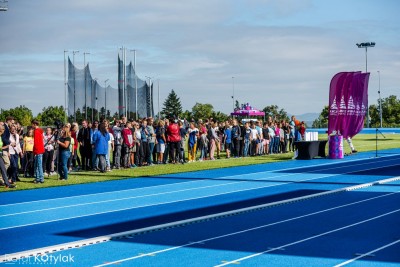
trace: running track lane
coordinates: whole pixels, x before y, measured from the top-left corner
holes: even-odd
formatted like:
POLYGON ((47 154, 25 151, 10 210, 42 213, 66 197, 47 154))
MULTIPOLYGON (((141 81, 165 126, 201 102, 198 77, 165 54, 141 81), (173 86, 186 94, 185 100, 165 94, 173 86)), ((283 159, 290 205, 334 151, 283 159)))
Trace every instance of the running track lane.
POLYGON ((125 266, 236 266, 240 261, 240 266, 294 266, 332 266, 351 261, 349 266, 396 266, 400 265, 399 243, 394 243, 400 240, 400 182, 394 182, 389 184, 381 185, 307 200, 213 220, 136 236, 63 252, 59 255, 74 255, 76 266, 112 265, 125 266), (373 257, 366 256, 356 259, 361 254, 376 250, 373 257))
MULTIPOLYGON (((83 237, 85 238, 127 230, 132 230, 133 220, 136 227, 141 226, 145 227, 146 225, 136 224, 137 220, 141 218, 148 218, 147 223, 160 223, 159 219, 154 220, 154 215, 159 212, 157 207, 152 207, 155 209, 146 209, 140 214, 136 211, 129 210, 124 212, 111 215, 107 213, 95 216, 90 216, 82 220, 82 218, 78 218, 70 220, 63 220, 53 223, 34 225, 17 229, 12 229, 0 231, 0 235, 4 233, 4 239, 8 236, 19 235, 19 239, 10 240, 10 243, 8 247, 3 248, 7 253, 14 252, 61 243, 78 240, 83 237), (133 216, 133 219, 128 220, 124 218, 133 216), (10 249, 20 249, 16 251, 10 249)), ((202 204, 199 200, 179 202, 180 205, 173 205, 173 207, 167 207, 164 214, 168 214, 172 211, 187 210, 189 204, 189 207, 206 207, 221 199, 206 198, 202 204), (173 209, 178 207, 178 210, 173 209)), ((311 184, 290 184, 286 192, 292 192, 299 189, 307 190, 311 185, 319 187, 319 191, 327 190, 327 184, 329 189, 334 189, 340 187, 345 187, 341 184, 336 184, 337 182, 327 181, 315 185, 311 184)), ((249 198, 248 190, 231 195, 227 198, 223 198, 224 203, 229 203, 238 197, 244 199, 249 198)), ((259 191, 259 190, 250 195, 253 197, 268 195, 268 191, 259 191)), ((349 175, 345 177, 348 183, 351 178, 360 180, 357 175, 353 177, 349 175)), ((361 181, 365 178, 377 180, 375 176, 367 176, 363 175, 361 181)), ((208 208, 204 211, 212 211, 212 214, 221 210, 208 208)), ((176 213, 168 218, 170 220, 177 220, 176 213)), ((379 172, 384 177, 388 176, 380 168, 379 172)), ((229 209, 241 208, 230 205, 229 209)), ((194 214, 185 214, 187 219, 194 214)), ((391 160, 385 159, 386 163, 389 164, 391 160)), ((333 174, 329 176, 335 177, 333 174)), ((390 172, 394 171, 389 169, 390 172)))

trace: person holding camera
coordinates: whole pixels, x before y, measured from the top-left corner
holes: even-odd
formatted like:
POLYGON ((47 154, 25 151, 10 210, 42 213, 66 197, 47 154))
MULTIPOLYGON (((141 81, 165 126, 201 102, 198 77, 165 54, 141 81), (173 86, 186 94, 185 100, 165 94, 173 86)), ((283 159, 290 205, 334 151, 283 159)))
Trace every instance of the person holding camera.
POLYGON ((67 180, 68 178, 68 159, 70 158, 71 154, 70 146, 71 144, 71 137, 70 128, 67 125, 63 126, 60 138, 56 141, 59 146, 59 154, 58 171, 60 176, 59 180, 67 180))

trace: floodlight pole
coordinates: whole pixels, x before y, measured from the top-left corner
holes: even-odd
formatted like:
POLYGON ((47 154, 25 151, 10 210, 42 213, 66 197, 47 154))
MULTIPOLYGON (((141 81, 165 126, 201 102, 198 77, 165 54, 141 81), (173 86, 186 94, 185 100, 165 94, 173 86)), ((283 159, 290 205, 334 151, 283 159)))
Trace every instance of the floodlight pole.
MULTIPOLYGON (((366 73, 368 72, 368 68, 367 51, 368 47, 373 47, 375 46, 375 42, 368 42, 364 43, 356 44, 358 48, 365 48, 366 64, 366 73)), ((369 106, 368 95, 368 91, 367 93, 367 103, 368 101, 367 108, 367 128, 371 127, 370 126, 369 106)))
POLYGON ((106 79, 104 82, 105 88, 104 86, 105 90, 105 116, 104 116, 106 120, 107 114, 107 81, 109 81, 109 79, 106 79))
POLYGON ((378 72, 379 82, 378 92, 379 96, 379 102, 380 118, 380 128, 383 128, 382 113, 383 112, 382 109, 381 91, 380 88, 380 71, 376 71, 378 72))
POLYGON ((98 103, 98 98, 97 83, 97 78, 94 79, 95 95, 95 99, 96 103, 95 103, 97 114, 97 118, 98 122, 100 120, 99 116, 98 103))
POLYGON ((73 57, 74 73, 74 121, 76 121, 76 91, 75 78, 76 80, 75 73, 75 66, 74 62, 75 54, 79 53, 79 51, 75 50, 71 52, 73 52, 73 57))
POLYGON ((137 85, 137 77, 136 60, 136 49, 132 49, 134 50, 129 50, 130 52, 134 52, 134 64, 133 62, 134 66, 133 66, 135 77, 134 75, 135 83, 135 117, 136 121, 138 118, 138 114, 137 99, 138 90, 137 85))
MULTIPOLYGON (((152 94, 153 90, 152 92, 152 79, 156 77, 152 76, 154 77, 144 76, 149 79, 149 94, 151 99, 152 94)), ((149 101, 149 104, 150 116, 152 116, 155 114, 151 114, 151 112, 153 109, 153 104, 152 102, 154 101, 149 101)))
POLYGON ((158 78, 158 120, 160 120, 160 81, 158 78))
POLYGON ((85 58, 87 54, 91 54, 89 52, 85 52, 83 53, 84 57, 84 80, 85 86, 84 84, 85 90, 85 118, 87 121, 87 87, 86 82, 87 84, 86 69, 86 60, 85 58))
POLYGON ((235 109, 235 94, 234 79, 236 77, 232 77, 232 94, 233 108, 233 113, 235 109))
POLYGON ((64 50, 64 90, 65 98, 65 102, 64 111, 65 109, 64 118, 64 123, 68 122, 67 121, 68 114, 67 103, 67 96, 68 98, 67 90, 66 71, 66 53, 68 53, 68 50, 64 50))

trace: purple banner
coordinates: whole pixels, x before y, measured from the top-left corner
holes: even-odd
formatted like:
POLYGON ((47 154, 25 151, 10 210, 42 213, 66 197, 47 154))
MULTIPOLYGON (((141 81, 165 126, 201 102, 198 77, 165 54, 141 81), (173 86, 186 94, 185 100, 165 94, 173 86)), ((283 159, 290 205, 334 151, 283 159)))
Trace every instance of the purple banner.
POLYGON ((330 86, 329 102, 328 135, 335 131, 340 133, 345 138, 354 136, 363 129, 364 120, 368 106, 368 89, 369 73, 353 72, 342 72, 337 74, 332 78, 330 86))

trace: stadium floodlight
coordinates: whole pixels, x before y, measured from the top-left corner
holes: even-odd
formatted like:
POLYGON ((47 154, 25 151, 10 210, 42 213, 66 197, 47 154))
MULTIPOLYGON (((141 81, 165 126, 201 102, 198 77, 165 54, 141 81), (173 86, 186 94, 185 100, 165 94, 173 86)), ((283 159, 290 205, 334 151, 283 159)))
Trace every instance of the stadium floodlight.
MULTIPOLYGON (((375 47, 376 42, 367 42, 363 43, 358 43, 356 44, 358 48, 365 48, 366 62, 366 74, 368 71, 368 66, 367 55, 367 51, 368 47, 375 47)), ((369 104, 368 103, 367 110, 367 128, 371 127, 370 126, 369 108, 369 104)), ((368 95, 367 98, 368 100, 368 95)))

